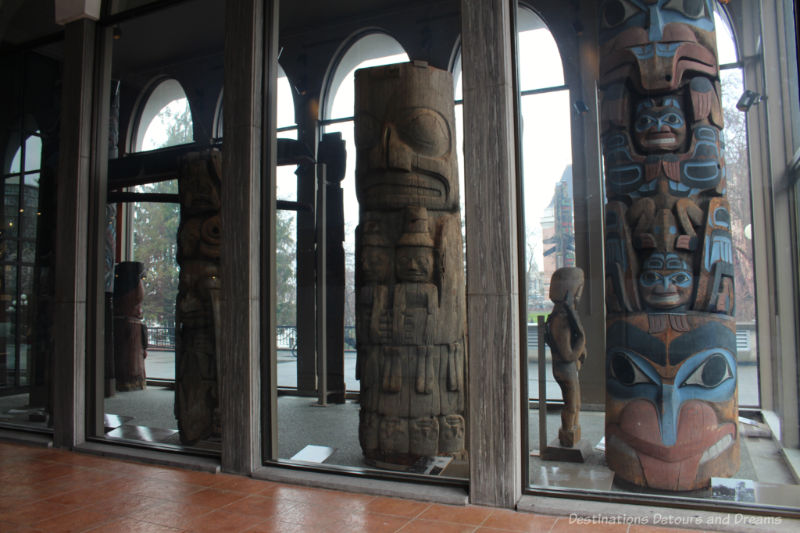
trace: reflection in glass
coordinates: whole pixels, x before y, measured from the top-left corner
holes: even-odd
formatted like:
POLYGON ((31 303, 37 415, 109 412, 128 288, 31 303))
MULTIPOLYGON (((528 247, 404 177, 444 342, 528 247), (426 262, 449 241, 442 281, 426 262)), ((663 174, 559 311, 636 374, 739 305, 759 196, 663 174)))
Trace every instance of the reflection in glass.
MULTIPOLYGON (((0 62, 0 73, 5 81, 0 89, 4 120, 0 142, 4 156, 1 171, 2 216, 0 220, 0 348, 0 425, 47 428, 50 422, 51 402, 53 299, 53 273, 55 213, 55 180, 59 140, 58 127, 61 65, 43 50, 8 54, 0 62)), ((51 52, 61 47, 58 43, 49 48, 51 52)))

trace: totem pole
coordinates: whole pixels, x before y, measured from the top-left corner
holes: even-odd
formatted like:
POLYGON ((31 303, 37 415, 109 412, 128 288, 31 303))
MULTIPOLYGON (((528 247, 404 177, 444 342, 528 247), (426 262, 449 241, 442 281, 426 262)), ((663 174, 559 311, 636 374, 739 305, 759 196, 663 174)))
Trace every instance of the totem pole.
POLYGON ((732 249, 721 134, 723 125, 712 0, 608 0, 601 4, 600 56, 601 122, 607 198, 605 227, 606 249, 607 346, 606 458, 617 477, 640 486, 672 491, 691 490, 708 486, 712 477, 732 476, 739 469, 739 447, 737 423, 736 358, 732 249))
POLYGON ((465 460, 465 296, 454 122, 452 75, 420 61, 356 71, 356 190, 360 205, 360 222, 356 232, 356 327, 358 358, 357 378, 361 380, 360 443, 366 459, 376 464, 409 465, 422 456, 448 455, 465 460))
POLYGON ((221 153, 216 149, 203 152, 188 153, 181 162, 179 178, 180 220, 178 239, 179 288, 176 304, 176 375, 175 410, 181 441, 186 444, 192 444, 199 440, 220 435, 218 368, 220 309, 219 295, 221 284, 219 276, 221 239, 220 208, 221 153))
POLYGON ((146 386, 145 359, 147 355, 147 331, 144 323, 142 305, 144 298, 144 287, 142 281, 144 274, 144 265, 140 262, 121 262, 116 265, 113 293, 114 319, 114 330, 113 335, 116 390, 121 391, 143 390, 146 386))

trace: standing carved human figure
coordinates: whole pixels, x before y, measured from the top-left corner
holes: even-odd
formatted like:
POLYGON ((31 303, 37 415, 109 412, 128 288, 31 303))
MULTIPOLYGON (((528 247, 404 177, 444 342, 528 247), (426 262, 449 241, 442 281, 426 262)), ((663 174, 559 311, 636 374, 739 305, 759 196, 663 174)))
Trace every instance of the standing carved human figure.
POLYGON ((578 373, 586 358, 586 342, 584 330, 580 322, 576 308, 582 294, 584 282, 584 272, 578 267, 564 267, 557 270, 551 278, 549 298, 554 302, 554 307, 546 322, 545 339, 551 349, 553 374, 562 391, 564 406, 561 413, 562 424, 559 430, 559 441, 562 446, 573 447, 581 439, 581 431, 579 423, 579 414, 581 402, 578 373))

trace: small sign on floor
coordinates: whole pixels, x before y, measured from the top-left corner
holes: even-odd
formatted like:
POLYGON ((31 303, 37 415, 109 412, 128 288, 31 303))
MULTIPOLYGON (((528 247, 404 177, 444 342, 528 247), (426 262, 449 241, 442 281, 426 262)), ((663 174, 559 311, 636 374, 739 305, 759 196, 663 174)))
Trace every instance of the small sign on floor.
POLYGON ((318 445, 307 445, 290 459, 294 461, 312 463, 322 463, 330 457, 335 451, 335 449, 331 447, 318 445))

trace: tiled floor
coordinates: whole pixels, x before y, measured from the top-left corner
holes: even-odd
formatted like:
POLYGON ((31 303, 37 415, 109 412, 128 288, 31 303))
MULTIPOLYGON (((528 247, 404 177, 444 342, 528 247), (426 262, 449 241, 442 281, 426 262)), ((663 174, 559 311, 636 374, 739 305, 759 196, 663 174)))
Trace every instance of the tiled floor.
POLYGON ((559 532, 653 533, 669 531, 664 528, 605 524, 589 525, 570 524, 568 518, 532 514, 472 506, 449 506, 406 500, 301 487, 224 474, 203 473, 134 463, 59 450, 0 443, 0 533, 49 532, 179 532, 347 532, 436 532, 500 532, 504 531, 559 532))

